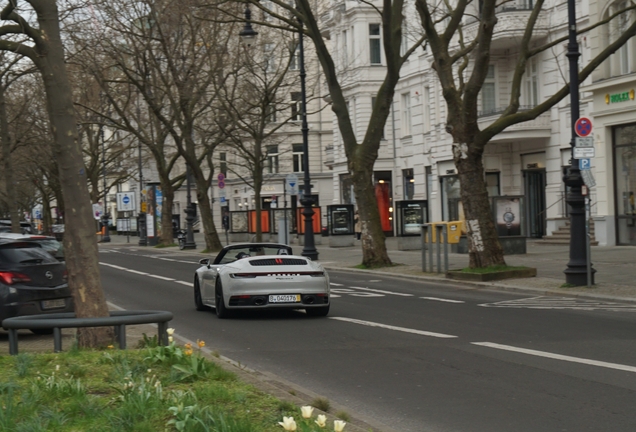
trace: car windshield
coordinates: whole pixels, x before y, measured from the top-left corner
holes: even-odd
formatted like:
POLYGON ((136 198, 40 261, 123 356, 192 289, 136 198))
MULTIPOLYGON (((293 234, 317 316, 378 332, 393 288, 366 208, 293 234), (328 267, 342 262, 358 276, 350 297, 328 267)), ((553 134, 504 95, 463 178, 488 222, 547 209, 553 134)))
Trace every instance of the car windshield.
POLYGON ((215 261, 216 264, 227 264, 246 257, 269 255, 290 255, 287 247, 274 245, 270 246, 265 246, 261 245, 255 246, 246 245, 241 247, 233 247, 226 250, 224 254, 220 254, 215 261))

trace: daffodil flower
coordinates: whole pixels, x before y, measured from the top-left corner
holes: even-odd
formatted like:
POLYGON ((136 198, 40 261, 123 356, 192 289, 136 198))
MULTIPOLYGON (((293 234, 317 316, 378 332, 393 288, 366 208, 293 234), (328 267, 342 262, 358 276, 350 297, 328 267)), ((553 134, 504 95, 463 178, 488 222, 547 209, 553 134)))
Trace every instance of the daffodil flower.
POLYGON ((205 346, 205 342, 202 340, 197 340, 197 344, 199 348, 203 348, 205 346))
POLYGON ((294 421, 293 417, 283 417, 283 422, 279 422, 279 424, 283 427, 285 431, 295 431, 297 430, 297 426, 295 421, 294 421))
POLYGON ((334 431, 337 432, 342 432, 346 424, 347 423, 341 420, 334 420, 334 431))
POLYGON ((315 419, 315 423, 320 427, 323 428, 327 427, 326 426, 327 417, 325 415, 321 414, 319 416, 318 414, 316 421, 315 419))
POLYGON ((172 343, 174 340, 172 336, 169 336, 168 339, 169 343, 172 343))
POLYGON ((172 336, 175 330, 174 328, 168 328, 166 331, 169 336, 172 336))
POLYGON ((302 406, 301 409, 302 417, 306 419, 311 418, 314 408, 310 406, 302 406))

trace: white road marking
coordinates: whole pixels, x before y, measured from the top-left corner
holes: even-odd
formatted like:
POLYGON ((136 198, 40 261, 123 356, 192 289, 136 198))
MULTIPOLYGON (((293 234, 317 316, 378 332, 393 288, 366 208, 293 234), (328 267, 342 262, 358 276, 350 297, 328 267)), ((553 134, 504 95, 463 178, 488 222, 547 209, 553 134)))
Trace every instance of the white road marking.
POLYGON ((376 282, 382 282, 382 280, 369 280, 369 282, 375 283, 376 282))
POLYGON ((111 264, 105 263, 101 263, 100 261, 100 264, 117 269, 122 270, 127 270, 126 268, 111 264))
POLYGON ((350 288, 355 289, 365 290, 378 293, 393 295, 409 297, 414 296, 411 294, 401 293, 388 291, 373 289, 368 288, 364 287, 351 286, 350 288))
POLYGON ((422 299, 436 301, 454 303, 465 303, 464 301, 454 300, 441 298, 429 297, 419 297, 422 299))
POLYGON ((497 308, 515 308, 538 309, 548 309, 591 310, 614 311, 636 312, 636 304, 624 304, 612 302, 564 297, 555 297, 540 296, 528 298, 491 303, 480 304, 479 306, 497 308))
POLYGON ((194 285, 190 282, 176 280, 173 281, 179 284, 185 285, 189 287, 191 287, 194 285))
POLYGON ((595 366, 631 372, 636 373, 636 367, 625 365, 600 361, 582 358, 563 355, 540 351, 515 347, 487 342, 472 342, 472 344, 491 348, 521 353, 536 356, 571 362, 595 366))
POLYGON ((330 282, 330 285, 333 286, 343 286, 345 285, 341 284, 330 282))
POLYGON ((341 294, 347 294, 352 296, 361 297, 385 297, 385 295, 384 294, 380 294, 367 292, 358 292, 352 289, 346 288, 333 288, 332 287, 331 292, 335 292, 341 294))
POLYGON ((330 319, 354 323, 367 326, 381 328, 415 334, 426 336, 441 338, 457 338, 457 336, 439 333, 425 331, 395 326, 372 322, 348 318, 340 317, 329 317, 330 319))
POLYGON ((169 281, 175 281, 175 279, 173 278, 164 277, 159 275, 149 274, 148 275, 148 276, 159 279, 169 281))
POLYGON ((331 298, 339 298, 342 296, 335 294, 331 294, 331 298))
POLYGON ((139 271, 138 271, 131 269, 125 269, 126 271, 137 274, 143 275, 147 275, 147 273, 139 271))

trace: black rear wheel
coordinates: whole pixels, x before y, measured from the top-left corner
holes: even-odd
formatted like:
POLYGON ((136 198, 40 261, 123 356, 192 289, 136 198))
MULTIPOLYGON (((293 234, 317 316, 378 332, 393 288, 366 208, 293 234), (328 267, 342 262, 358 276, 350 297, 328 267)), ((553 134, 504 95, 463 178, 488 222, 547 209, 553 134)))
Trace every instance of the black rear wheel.
POLYGON ((327 306, 319 307, 307 308, 305 309, 306 313, 308 316, 317 317, 324 317, 328 315, 330 307, 328 304, 327 306))
POLYGON ((230 311, 225 307, 222 289, 221 282, 217 279, 215 291, 215 308, 216 314, 219 319, 224 319, 230 317, 230 311))

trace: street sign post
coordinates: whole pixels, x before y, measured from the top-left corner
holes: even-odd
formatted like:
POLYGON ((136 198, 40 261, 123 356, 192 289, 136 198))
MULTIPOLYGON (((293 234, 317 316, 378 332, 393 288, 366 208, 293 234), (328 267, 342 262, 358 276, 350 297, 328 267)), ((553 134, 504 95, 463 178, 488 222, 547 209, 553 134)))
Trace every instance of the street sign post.
POLYGON ((594 138, 592 137, 575 137, 575 147, 579 148, 582 147, 593 147, 594 145, 594 138))
POLYGON ((576 134, 580 137, 587 137, 591 134, 592 130, 592 122, 589 118, 585 117, 581 117, 576 120, 574 129, 576 134))
POLYGON ((587 169, 588 170, 581 170, 581 175, 586 186, 590 189, 594 188, 596 185, 595 180, 592 174, 591 170, 587 169))
POLYGON ((591 159, 587 158, 581 158, 583 159, 579 159, 579 169, 582 170, 590 170, 591 168, 591 159))
POLYGON ((100 204, 96 203, 92 205, 93 213, 93 215, 96 220, 100 220, 101 217, 103 212, 103 208, 100 204))

